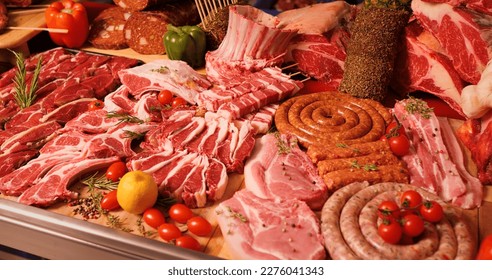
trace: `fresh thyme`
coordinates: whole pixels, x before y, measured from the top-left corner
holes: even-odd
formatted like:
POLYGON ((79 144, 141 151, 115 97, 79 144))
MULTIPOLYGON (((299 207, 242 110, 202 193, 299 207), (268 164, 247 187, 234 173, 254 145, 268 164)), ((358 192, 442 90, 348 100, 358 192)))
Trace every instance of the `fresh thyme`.
POLYGON ((118 124, 120 123, 127 122, 132 123, 143 124, 144 122, 144 121, 138 118, 127 113, 120 113, 112 112, 108 112, 106 116, 108 118, 116 118, 119 120, 118 124))
POLYGON ((32 78, 30 86, 28 86, 26 80, 27 72, 26 68, 25 61, 21 53, 19 53, 12 51, 16 58, 16 65, 17 69, 16 74, 14 78, 15 89, 14 98, 19 108, 24 109, 32 105, 36 97, 35 92, 38 86, 38 80, 41 69, 42 60, 38 59, 32 78))
POLYGON ((160 68, 156 69, 152 69, 151 72, 156 72, 158 73, 165 74, 169 73, 170 70, 169 67, 165 66, 161 66, 160 68))
POLYGON ((366 171, 377 171, 378 169, 377 165, 375 164, 370 164, 360 165, 357 160, 355 160, 351 162, 351 167, 354 168, 358 169, 362 169, 366 171))
POLYGON ((124 220, 122 221, 119 216, 112 215, 110 214, 106 214, 107 220, 107 225, 111 227, 112 228, 119 229, 125 232, 132 232, 133 230, 124 226, 124 220))
POLYGON ((421 115, 424 119, 429 119, 431 116, 432 111, 433 113, 433 108, 430 108, 424 100, 418 99, 414 97, 410 97, 407 102, 405 106, 406 111, 412 114, 416 114, 417 113, 421 115))
POLYGON ((291 148, 287 142, 283 141, 280 137, 280 133, 274 133, 276 140, 277 138, 276 145, 278 150, 278 154, 287 154, 291 152, 291 148))
POLYGON ((140 216, 137 220, 137 226, 139 233, 143 236, 152 238, 153 237, 158 233, 155 231, 146 230, 144 224, 142 216, 140 216))
POLYGON ((229 207, 227 207, 228 212, 230 213, 230 217, 236 218, 240 220, 240 221, 244 223, 248 222, 248 220, 245 216, 240 213, 237 212, 233 210, 229 207))
POLYGON ((359 154, 360 153, 360 149, 356 148, 353 148, 344 143, 336 143, 335 146, 339 148, 347 148, 352 150, 355 154, 359 154))

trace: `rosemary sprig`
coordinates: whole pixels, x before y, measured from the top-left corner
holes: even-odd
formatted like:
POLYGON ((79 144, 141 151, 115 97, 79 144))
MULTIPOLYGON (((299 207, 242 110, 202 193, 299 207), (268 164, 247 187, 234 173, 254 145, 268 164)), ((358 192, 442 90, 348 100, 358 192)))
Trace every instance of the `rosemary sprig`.
POLYGON ((291 148, 287 142, 283 141, 280 137, 280 133, 277 132, 273 134, 277 140, 276 145, 278 150, 278 154, 287 154, 291 152, 291 148))
POLYGON ((144 138, 146 133, 139 133, 127 130, 124 130, 125 136, 123 137, 128 138, 135 140, 143 139, 144 138))
POLYGON ((110 214, 106 214, 107 220, 107 225, 111 227, 112 228, 119 229, 125 232, 133 232, 133 230, 124 226, 124 220, 122 221, 119 216, 112 215, 110 214))
POLYGON ((98 173, 96 173, 91 176, 83 180, 82 179, 82 184, 88 186, 89 192, 91 192, 95 189, 108 190, 113 190, 117 189, 118 185, 118 182, 114 182, 106 178, 104 173, 103 175, 98 176, 97 177, 98 173))
POLYGON ((230 213, 230 217, 236 218, 240 220, 240 221, 244 223, 248 222, 248 220, 245 216, 240 213, 237 212, 233 210, 229 207, 227 207, 228 212, 230 213))
POLYGON ((108 112, 106 116, 108 118, 116 118, 119 120, 118 124, 125 122, 133 123, 142 124, 145 122, 139 118, 126 113, 108 112))
POLYGON ((38 86, 38 80, 41 69, 42 60, 39 58, 36 65, 31 82, 30 86, 28 87, 26 79, 27 72, 24 59, 21 53, 10 51, 15 55, 16 59, 16 65, 17 69, 16 74, 14 78, 15 89, 14 98, 18 106, 22 109, 24 109, 32 105, 36 97, 35 92, 38 86))
POLYGON ((158 233, 155 231, 146 230, 144 224, 142 216, 140 216, 137 220, 136 222, 139 233, 143 236, 151 238, 155 236, 158 233))
POLYGON ((170 70, 169 67, 165 66, 161 66, 160 68, 155 69, 151 69, 151 72, 155 72, 163 74, 165 74, 169 73, 170 70))

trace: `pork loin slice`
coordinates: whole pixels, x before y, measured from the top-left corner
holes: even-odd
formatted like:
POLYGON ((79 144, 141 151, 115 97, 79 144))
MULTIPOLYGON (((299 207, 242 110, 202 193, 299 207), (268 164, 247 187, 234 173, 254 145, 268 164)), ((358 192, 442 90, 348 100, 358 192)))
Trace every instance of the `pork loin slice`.
POLYGON ((318 176, 317 169, 307 155, 298 147, 297 140, 294 136, 290 136, 277 134, 267 134, 256 141, 255 147, 250 157, 246 162, 244 171, 245 183, 245 187, 259 197, 272 199, 276 201, 282 201, 294 198, 306 202, 311 209, 316 210, 321 209, 328 197, 328 190, 322 178, 318 176))
POLYGON ((324 248, 324 242, 320 230, 319 221, 314 212, 303 202, 295 199, 291 199, 279 202, 272 199, 264 199, 256 196, 248 190, 242 190, 235 193, 232 198, 221 203, 216 207, 217 220, 229 249, 234 258, 241 259, 294 259, 301 260, 324 259, 326 255, 324 248))
POLYGON ((119 160, 119 157, 108 157, 110 158, 94 159, 78 158, 66 163, 59 164, 52 168, 38 183, 27 190, 19 197, 18 202, 29 205, 33 205, 41 207, 46 207, 51 205, 58 201, 74 199, 78 197, 78 193, 68 190, 71 184, 80 178, 85 173, 105 168, 111 164, 119 160))

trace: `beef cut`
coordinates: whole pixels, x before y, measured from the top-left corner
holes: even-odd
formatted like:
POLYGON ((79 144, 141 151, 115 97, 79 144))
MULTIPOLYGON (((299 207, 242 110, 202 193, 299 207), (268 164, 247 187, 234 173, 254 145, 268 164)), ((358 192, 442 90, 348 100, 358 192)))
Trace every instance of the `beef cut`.
POLYGON ((276 201, 281 201, 294 198, 306 202, 309 207, 314 210, 320 210, 324 204, 328 197, 328 189, 323 180, 318 174, 317 169, 305 152, 300 149, 294 136, 282 135, 275 133, 271 133, 263 136, 256 141, 255 147, 250 157, 246 162, 244 171, 245 183, 245 187, 259 197, 272 199, 276 201))
POLYGON ((454 7, 446 3, 430 3, 419 0, 413 0, 411 6, 413 13, 425 29, 429 31, 438 39, 446 54, 450 59, 463 80, 473 84, 478 83, 480 76, 489 60, 492 58, 492 41, 489 34, 492 32, 492 15, 475 12, 466 8, 454 7))
POLYGON ((303 202, 295 199, 291 199, 280 202, 270 199, 259 198, 247 190, 236 191, 233 197, 219 204, 216 209, 217 220, 222 232, 225 241, 233 257, 237 259, 252 259, 259 260, 264 259, 305 260, 317 260, 326 258, 323 239, 321 234, 319 221, 314 212, 303 202))

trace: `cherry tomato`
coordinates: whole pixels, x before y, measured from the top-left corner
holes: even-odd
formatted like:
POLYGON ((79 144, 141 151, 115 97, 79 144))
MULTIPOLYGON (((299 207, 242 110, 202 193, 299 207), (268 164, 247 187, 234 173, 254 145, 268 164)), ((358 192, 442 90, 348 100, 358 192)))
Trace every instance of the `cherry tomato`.
POLYGON ((414 209, 418 207, 422 204, 422 196, 416 191, 412 190, 408 190, 408 191, 403 192, 400 198, 400 203, 402 208, 405 209, 414 209))
POLYGON ((187 103, 185 99, 184 101, 184 99, 180 97, 177 97, 173 99, 172 104, 172 108, 175 108, 186 105, 187 103))
POLYGON ((159 210, 155 208, 150 208, 146 210, 145 210, 143 214, 143 218, 145 223, 150 226, 156 229, 161 225, 165 223, 165 218, 162 212, 159 210))
POLYGON ((194 238, 190 236, 186 235, 179 237, 175 240, 175 245, 180 247, 197 251, 199 251, 201 250, 201 246, 199 242, 194 238))
POLYGON ((209 235, 212 231, 212 227, 210 223, 207 220, 200 216, 196 216, 191 218, 187 221, 187 226, 189 231, 194 234, 200 236, 205 236, 209 235))
POLYGON ((403 217, 402 220, 403 233, 411 237, 415 237, 421 235, 424 230, 424 223, 421 217, 418 216, 414 214, 410 214, 403 217))
POLYGON ((378 227, 378 233, 385 242, 392 244, 397 244, 400 240, 402 236, 402 228, 398 222, 393 220, 383 220, 383 221, 378 227))
POLYGON ((171 91, 167 90, 161 90, 158 95, 158 101, 163 105, 170 105, 173 101, 173 94, 171 91))
POLYGON ((178 203, 171 206, 169 210, 169 216, 175 221, 179 223, 186 224, 189 219, 193 217, 193 213, 190 208, 183 204, 178 203))
POLYGON ((101 109, 104 107, 104 102, 99 100, 95 100, 91 102, 88 105, 88 111, 93 111, 101 109))
POLYGON ((398 136, 394 136, 389 138, 388 141, 391 150, 395 155, 399 156, 403 156, 407 154, 408 154, 410 147, 410 143, 408 139, 405 134, 401 134, 398 136))
POLYGON ((380 138, 380 141, 384 142, 388 142, 388 139, 385 133, 384 136, 383 134, 380 138))
POLYGON ((121 161, 119 161, 114 163, 109 166, 106 172, 106 178, 111 181, 116 182, 128 171, 125 163, 121 161))
POLYGON ((379 204, 378 209, 378 216, 382 219, 399 219, 400 217, 400 209, 396 202, 392 201, 384 201, 379 204))
POLYGON ((164 240, 170 242, 168 241, 174 240, 182 236, 181 232, 177 226, 173 224, 167 223, 165 223, 160 225, 157 229, 160 237, 164 240))
POLYGON ((482 241, 480 245, 478 253, 476 259, 479 260, 492 260, 492 234, 488 235, 482 240, 482 241))
POLYGON ((106 210, 107 211, 112 211, 120 208, 120 205, 118 204, 117 197, 117 190, 113 190, 104 195, 100 203, 102 209, 106 210))
POLYGON ((392 121, 386 128, 386 134, 391 134, 396 135, 397 132, 400 135, 406 135, 404 127, 400 124, 395 121, 392 121))
POLYGON ((442 219, 444 214, 442 206, 437 202, 435 201, 425 201, 420 207, 420 213, 423 218, 427 221, 434 223, 438 222, 442 219))

